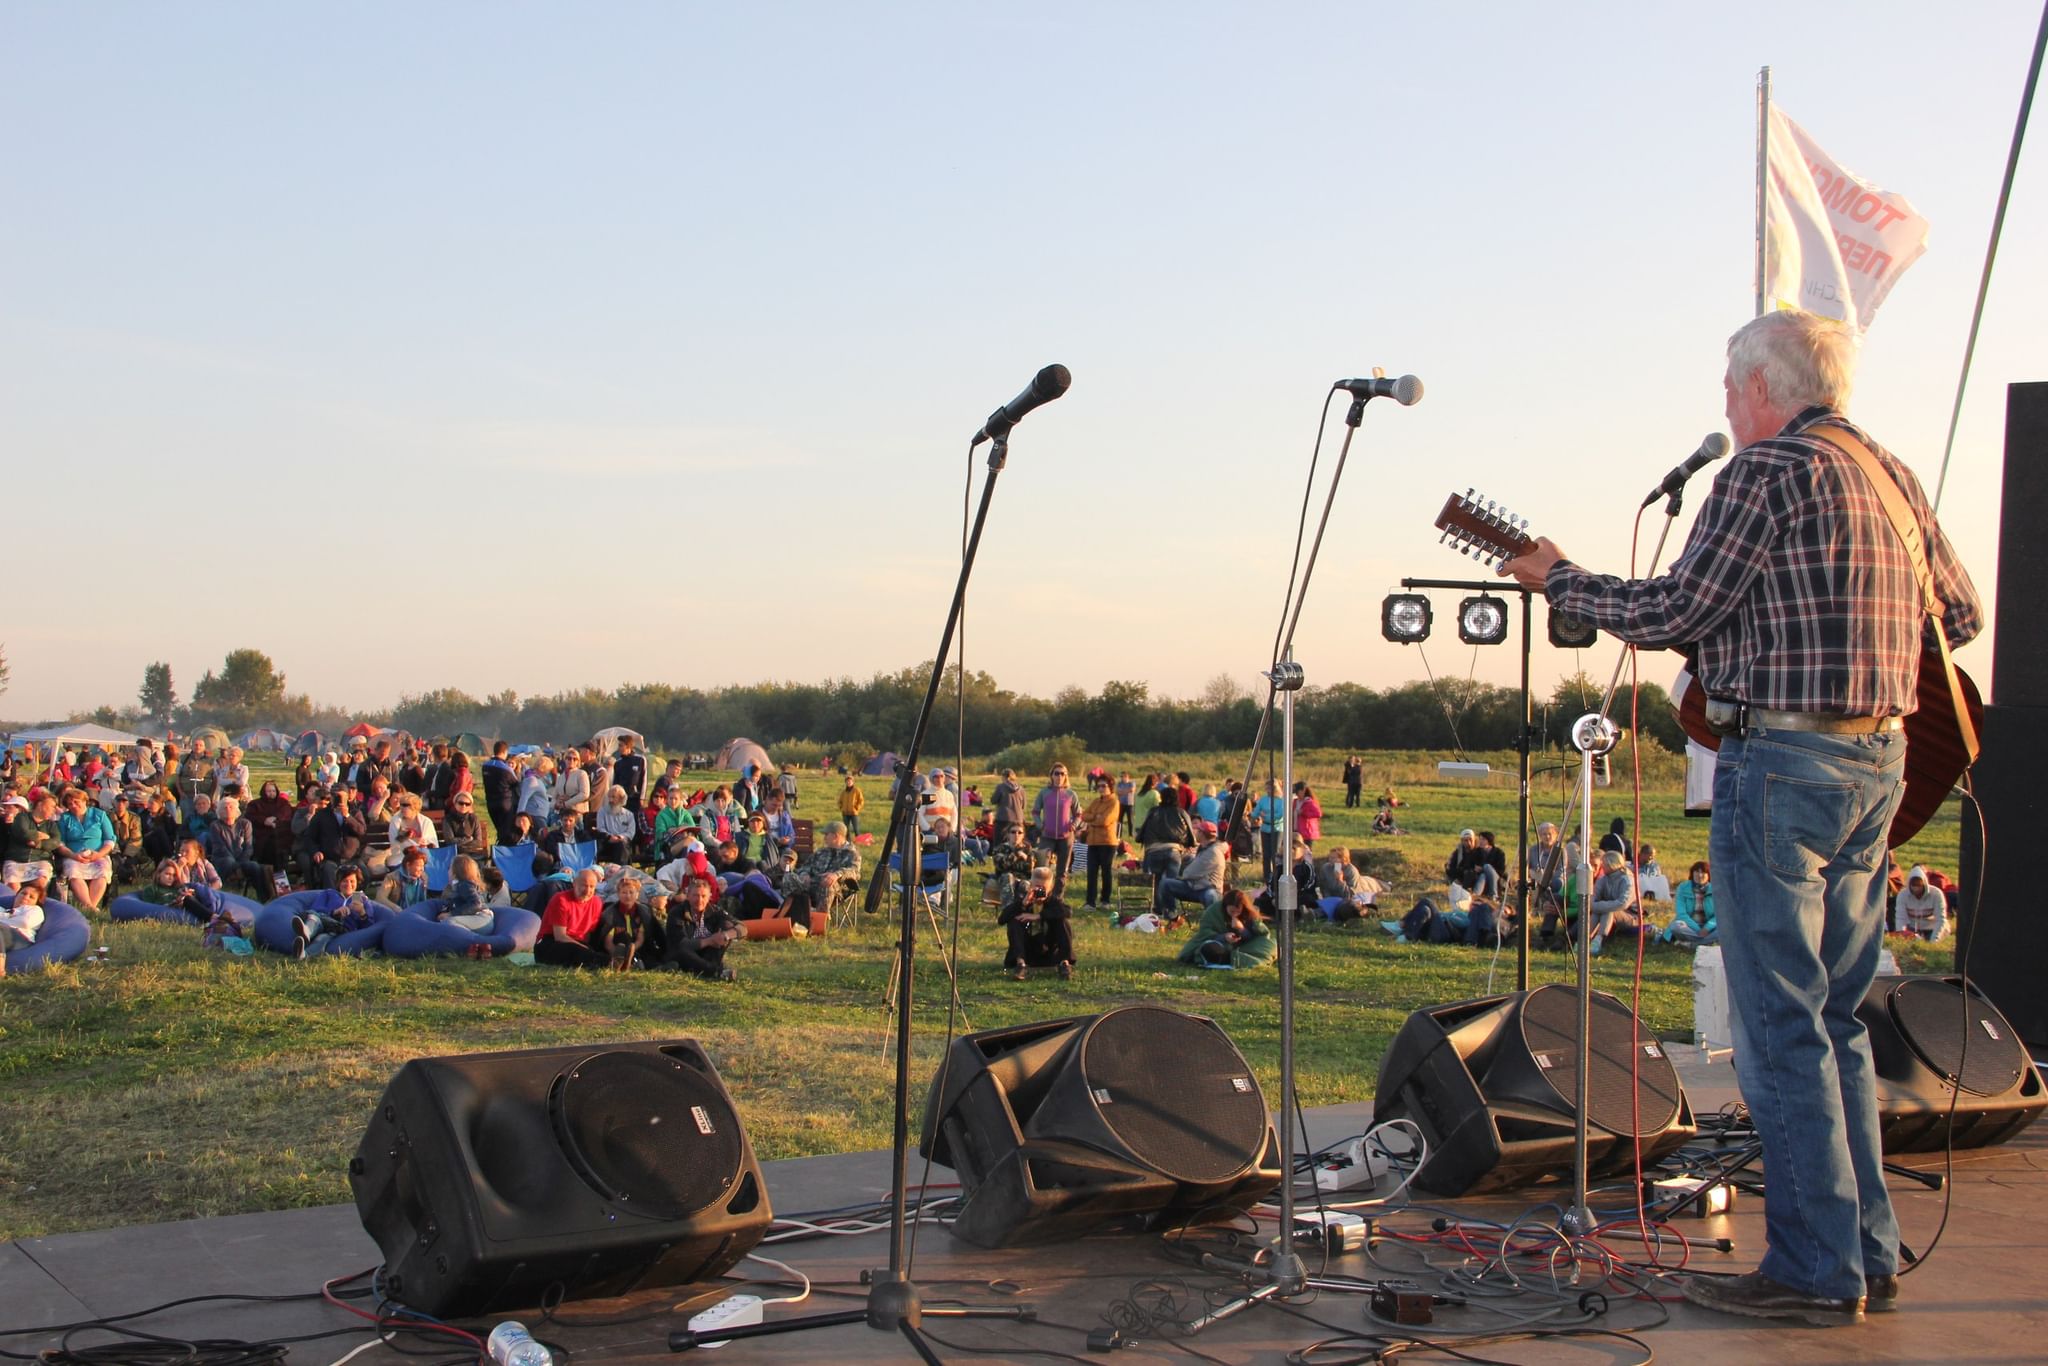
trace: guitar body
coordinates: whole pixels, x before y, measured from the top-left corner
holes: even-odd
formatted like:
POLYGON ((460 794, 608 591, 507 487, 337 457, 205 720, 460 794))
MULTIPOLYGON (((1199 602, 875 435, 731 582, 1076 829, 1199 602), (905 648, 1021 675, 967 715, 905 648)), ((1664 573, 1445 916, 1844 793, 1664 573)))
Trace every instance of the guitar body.
MULTIPOLYGON (((1903 719, 1907 746, 1904 790, 1888 836, 1889 847, 1898 847, 1922 829, 1948 797, 1971 763, 1956 717, 1957 702, 1951 699, 1939 649, 1925 648, 1919 666, 1915 710, 1903 719)), ((1435 522, 1448 544, 1491 565, 1524 553, 1533 546, 1524 522, 1489 501, 1482 504, 1469 489, 1463 497, 1451 494, 1435 522)), ((1687 735, 1706 749, 1718 751, 1720 740, 1706 725, 1704 691, 1691 679, 1676 697, 1679 723, 1687 735)), ((1978 735, 1982 733, 1983 704, 1974 681, 1960 668, 1956 671, 1961 700, 1978 735)))
MULTIPOLYGON (((1918 833, 1940 808, 1971 763, 1959 733, 1938 650, 1926 648, 1920 660, 1916 693, 1916 709, 1903 719, 1907 748, 1904 788, 1888 837, 1888 847, 1897 848, 1918 833)), ((1721 739, 1706 726, 1704 691, 1693 681, 1678 697, 1678 720, 1687 736, 1707 749, 1718 751, 1721 739)), ((1978 688, 1967 673, 1958 668, 1957 679, 1974 729, 1982 733, 1983 707, 1978 688)))

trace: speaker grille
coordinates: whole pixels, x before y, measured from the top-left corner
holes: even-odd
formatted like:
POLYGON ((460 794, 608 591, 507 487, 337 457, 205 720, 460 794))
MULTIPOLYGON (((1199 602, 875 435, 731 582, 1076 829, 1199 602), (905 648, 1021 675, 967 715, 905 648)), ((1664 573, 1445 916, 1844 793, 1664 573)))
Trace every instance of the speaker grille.
MULTIPOLYGON (((1591 1002, 1590 1035, 1592 1068, 1588 1088, 1587 1117, 1590 1123, 1622 1136, 1645 1137, 1662 1133, 1679 1115, 1681 1091, 1674 1068, 1655 1039, 1638 1038, 1633 1015, 1618 1000, 1596 993, 1591 1002), (1639 1059, 1640 1103, 1632 1106, 1631 1069, 1639 1059)), ((1523 1037, 1542 1074, 1568 1109, 1576 1105, 1577 1069, 1577 989, 1554 984, 1533 990, 1526 998, 1519 1018, 1523 1037)))
POLYGON ((1221 1031, 1208 1023, 1159 1007, 1135 1006, 1107 1012, 1092 1025, 1080 1049, 1083 1075, 1102 1122, 1137 1156, 1171 1179, 1196 1185, 1227 1181, 1242 1173, 1258 1159, 1268 1126, 1264 1097, 1247 1062, 1221 1031))
POLYGON ((2018 1083, 2029 1065, 2027 1055, 1999 1013, 1987 1002, 1971 992, 1966 998, 1960 987, 1942 979, 1920 978, 1903 981, 1890 994, 1888 1003, 1902 1035, 1927 1064, 1944 1078, 1955 1078, 1959 1061, 1964 1065, 1958 1084, 1964 1092, 1985 1097, 2005 1094, 2018 1083), (1967 1057, 1962 1042, 1968 1031, 1967 1057))
POLYGON ((732 1186, 742 1161, 743 1134, 737 1118, 711 1079, 668 1056, 646 1052, 607 1051, 588 1056, 561 1073, 550 1092, 549 1108, 563 1152, 581 1177, 603 1196, 660 1219, 685 1219, 707 1208, 732 1186))

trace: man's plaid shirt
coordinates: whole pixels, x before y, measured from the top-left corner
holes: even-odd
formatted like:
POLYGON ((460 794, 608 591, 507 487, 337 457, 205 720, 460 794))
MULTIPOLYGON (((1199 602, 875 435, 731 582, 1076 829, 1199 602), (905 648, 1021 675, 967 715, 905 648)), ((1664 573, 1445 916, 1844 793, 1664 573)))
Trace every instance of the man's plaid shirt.
POLYGON ((1564 560, 1549 570, 1545 593, 1554 608, 1644 647, 1698 647, 1693 674, 1707 694, 1777 710, 1901 716, 1913 710, 1922 631, 1920 599, 1910 559, 1868 482, 1847 454, 1812 432, 1819 423, 1834 424, 1863 442, 1899 483, 1920 524, 1951 646, 1967 642, 1981 630, 1980 602, 1910 470, 1838 414, 1818 405, 1805 410, 1777 435, 1744 447, 1716 478, 1683 552, 1666 575, 1641 582, 1594 574, 1564 560))

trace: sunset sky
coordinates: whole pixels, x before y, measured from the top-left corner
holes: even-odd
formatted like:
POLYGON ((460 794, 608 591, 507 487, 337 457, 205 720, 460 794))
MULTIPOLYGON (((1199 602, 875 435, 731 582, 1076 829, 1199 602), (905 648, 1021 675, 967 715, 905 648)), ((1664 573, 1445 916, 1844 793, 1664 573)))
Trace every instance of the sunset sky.
MULTIPOLYGON (((1429 521, 1453 487, 1503 499, 1594 569, 1627 571, 1632 509, 1722 419, 1722 345, 1751 312, 1755 71, 1772 65, 1778 103, 1848 168, 1913 200, 1933 238, 1870 328, 1853 414, 1933 486, 2038 4, 1808 6, 1182 4, 6 5, 0 18, 0 471, 13 541, 0 640, 13 674, 0 714, 22 722, 134 699, 146 663, 168 659, 183 693, 236 646, 270 652, 296 692, 365 709, 439 686, 534 695, 572 687, 866 676, 929 656, 957 565, 966 438, 1048 361, 1071 367, 1072 392, 1017 428, 970 595, 969 665, 1036 694, 1130 678, 1182 697, 1222 672, 1250 685, 1268 658, 1322 394, 1376 364, 1424 379, 1421 405, 1374 404, 1356 443, 1297 645, 1312 684, 1417 679, 1423 660, 1378 638, 1378 601, 1403 576, 1463 576, 1475 567, 1438 546, 1429 521)), ((2017 184, 1942 513, 1982 591, 1993 589, 2005 385, 2047 378, 2048 178, 2038 127, 2017 184)), ((1459 647, 1441 594, 1430 669, 1511 682, 1516 652, 1459 647)), ((1539 646, 1537 680, 1612 667, 1611 644, 1576 660, 1539 646)), ((1988 679, 1985 643, 1961 660, 1988 679)))

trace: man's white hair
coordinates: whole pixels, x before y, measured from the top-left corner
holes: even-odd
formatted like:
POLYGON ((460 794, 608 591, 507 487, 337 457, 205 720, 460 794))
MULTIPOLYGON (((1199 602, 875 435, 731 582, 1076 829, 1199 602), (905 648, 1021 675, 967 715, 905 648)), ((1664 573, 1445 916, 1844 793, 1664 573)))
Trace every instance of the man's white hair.
POLYGON ((1753 372, 1761 372, 1771 401, 1784 406, 1818 405, 1844 411, 1852 389, 1858 343, 1855 334, 1845 323, 1798 310, 1784 310, 1761 315, 1733 333, 1727 346, 1729 372, 1738 380, 1753 372))

